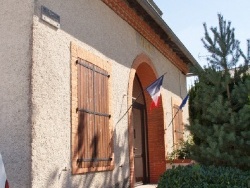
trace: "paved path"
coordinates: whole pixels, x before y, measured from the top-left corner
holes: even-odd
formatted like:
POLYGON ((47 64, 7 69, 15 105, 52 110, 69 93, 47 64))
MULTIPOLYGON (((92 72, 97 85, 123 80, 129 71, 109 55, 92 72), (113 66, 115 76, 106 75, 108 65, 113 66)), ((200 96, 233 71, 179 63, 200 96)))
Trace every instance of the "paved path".
POLYGON ((157 186, 157 184, 148 184, 146 185, 139 185, 134 188, 156 188, 157 186))

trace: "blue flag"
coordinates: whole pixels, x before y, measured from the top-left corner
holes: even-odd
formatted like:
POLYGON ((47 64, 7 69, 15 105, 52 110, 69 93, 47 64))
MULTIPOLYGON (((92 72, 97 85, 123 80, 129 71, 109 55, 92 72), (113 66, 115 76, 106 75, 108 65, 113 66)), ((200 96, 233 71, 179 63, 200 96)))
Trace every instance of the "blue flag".
POLYGON ((183 100, 180 106, 179 107, 180 110, 184 107, 189 97, 189 94, 187 94, 187 95, 183 100))

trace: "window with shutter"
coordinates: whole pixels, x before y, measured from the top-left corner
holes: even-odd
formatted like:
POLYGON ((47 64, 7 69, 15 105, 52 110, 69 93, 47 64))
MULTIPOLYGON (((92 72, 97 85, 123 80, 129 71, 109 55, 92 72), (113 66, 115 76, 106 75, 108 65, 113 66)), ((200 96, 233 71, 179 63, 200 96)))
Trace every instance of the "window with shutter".
POLYGON ((180 145, 183 140, 184 128, 182 116, 182 110, 179 110, 179 106, 178 105, 174 105, 173 108, 173 112, 174 116, 176 113, 176 115, 173 122, 174 122, 173 125, 173 130, 174 134, 173 135, 174 139, 174 143, 175 149, 179 149, 180 145))
POLYGON ((109 75, 110 67, 105 64, 109 63, 93 56, 94 55, 82 50, 84 52, 79 54, 79 48, 76 55, 77 57, 73 56, 72 61, 72 79, 71 83, 72 91, 72 161, 72 170, 73 174, 100 171, 112 170, 114 166, 113 142, 111 121, 110 104, 109 106, 110 100, 110 73, 109 75), (78 57, 82 55, 84 57, 78 57), (91 59, 94 62, 90 62, 91 59))

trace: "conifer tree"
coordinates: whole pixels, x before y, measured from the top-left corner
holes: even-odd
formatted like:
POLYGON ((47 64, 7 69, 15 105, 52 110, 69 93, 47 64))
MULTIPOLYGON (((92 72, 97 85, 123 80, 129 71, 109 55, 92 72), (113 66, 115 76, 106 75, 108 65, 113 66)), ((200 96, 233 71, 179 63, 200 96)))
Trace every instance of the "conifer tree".
POLYGON ((231 166, 237 167, 242 169, 246 168, 250 169, 250 77, 247 73, 248 68, 248 60, 241 50, 239 45, 239 41, 235 39, 234 28, 231 28, 231 23, 224 20, 222 15, 218 14, 219 27, 211 27, 210 31, 212 34, 212 38, 206 24, 204 24, 205 37, 202 40, 204 46, 210 54, 208 59, 209 65, 202 70, 196 69, 195 72, 198 76, 198 80, 190 92, 189 108, 190 114, 190 124, 188 128, 193 136, 194 144, 191 148, 191 155, 193 159, 202 164, 208 165, 231 166))

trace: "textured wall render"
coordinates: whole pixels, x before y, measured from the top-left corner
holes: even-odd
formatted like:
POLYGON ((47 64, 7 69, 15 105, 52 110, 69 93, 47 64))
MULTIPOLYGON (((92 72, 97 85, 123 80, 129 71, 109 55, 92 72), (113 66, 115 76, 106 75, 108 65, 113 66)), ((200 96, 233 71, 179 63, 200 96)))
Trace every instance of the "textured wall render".
MULTIPOLYGON (((116 123, 127 109, 127 92, 130 68, 136 56, 142 53, 149 53, 137 40, 138 35, 125 21, 118 17, 115 13, 99 0, 80 0, 75 2, 64 0, 59 1, 37 0, 35 10, 33 33, 33 44, 32 91, 33 112, 32 125, 32 187, 38 188, 51 187, 107 187, 107 185, 120 187, 127 186, 129 174, 128 131, 128 123, 126 115, 119 123, 116 123), (106 59, 112 63, 112 99, 114 127, 114 138, 115 170, 108 172, 90 173, 83 175, 71 175, 71 162, 70 155, 71 150, 70 95, 70 44, 72 41, 81 47, 101 58, 106 59), (60 15, 61 21, 61 29, 56 29, 40 19, 40 11, 41 5, 43 5, 60 15)), ((163 99, 166 112, 171 110, 171 96, 176 96, 180 95, 180 90, 179 83, 176 81, 179 76, 179 70, 167 60, 162 54, 155 50, 155 53, 148 54, 154 64, 159 75, 165 70, 170 70, 164 81, 163 99)), ((185 80, 183 75, 181 75, 183 84, 181 90, 185 92, 185 80)), ((170 117, 166 116, 166 122, 170 121, 170 117)))
MULTIPOLYGON (((120 44, 123 40, 120 35, 113 32, 111 27, 113 23, 121 21, 117 17, 106 5, 99 1, 80 1, 74 4, 67 1, 63 1, 64 5, 63 8, 57 3, 46 1, 41 1, 45 6, 54 11, 61 16, 61 29, 57 30, 45 22, 40 20, 40 4, 39 0, 36 8, 38 17, 34 17, 34 53, 34 63, 32 72, 33 98, 33 115, 32 172, 32 187, 90 187, 113 187, 118 184, 129 183, 125 181, 129 176, 128 166, 127 137, 127 127, 126 118, 123 119, 123 123, 119 125, 119 129, 114 131, 115 139, 115 152, 117 157, 115 159, 116 167, 113 171, 109 172, 89 173, 85 175, 71 175, 70 142, 71 129, 70 116, 70 42, 73 41, 81 47, 102 58, 107 60, 106 54, 114 59, 110 60, 115 71, 112 72, 113 77, 123 77, 123 81, 114 80, 112 88, 113 98, 112 105, 117 107, 113 116, 117 122, 120 108, 126 109, 126 98, 120 95, 120 93, 126 93, 129 65, 133 58, 125 55, 131 59, 127 61, 118 55, 125 51, 119 48, 120 44), (123 65, 119 64, 115 58, 122 58, 123 65), (109 23, 105 19, 113 19, 109 23), (68 171, 62 171, 66 166, 68 171), (96 16, 95 12, 99 13, 96 16), (107 16, 101 16, 100 14, 107 16), (118 166, 123 165, 123 167, 118 166)), ((134 31, 125 25, 126 30, 122 31, 125 34, 132 31, 134 35, 134 31)))
MULTIPOLYGON (((96 55, 104 59, 108 59, 100 53, 81 42, 73 38, 62 30, 53 30, 45 24, 34 18, 34 52, 33 79, 33 106, 34 110, 33 117, 33 123, 32 164, 32 187, 67 187, 102 187, 105 185, 113 185, 124 180, 129 175, 127 170, 129 165, 126 161, 127 154, 125 148, 127 147, 126 138, 126 124, 115 134, 115 152, 119 157, 115 158, 116 166, 116 170, 109 172, 89 173, 86 175, 71 175, 71 151, 70 144, 71 144, 70 99, 70 42, 74 41, 87 50, 92 51, 96 55), (126 167, 119 168, 119 162, 126 167), (64 170, 66 166, 67 171, 64 170)), ((117 84, 111 88, 116 88, 115 94, 119 96, 117 92, 121 91, 120 87, 123 86, 125 91, 126 80, 117 84)), ((114 101, 117 100, 121 105, 122 98, 113 96, 114 101)), ((118 70, 119 64, 111 60, 118 70)))
POLYGON ((30 164, 31 160, 30 139, 31 139, 30 132, 30 71, 32 54, 31 51, 32 29, 32 18, 34 10, 33 1, 31 0, 22 0, 18 1, 12 0, 1 1, 0 22, 0 91, 0 151, 3 157, 8 178, 11 187, 20 188, 29 187, 30 183, 30 164))

